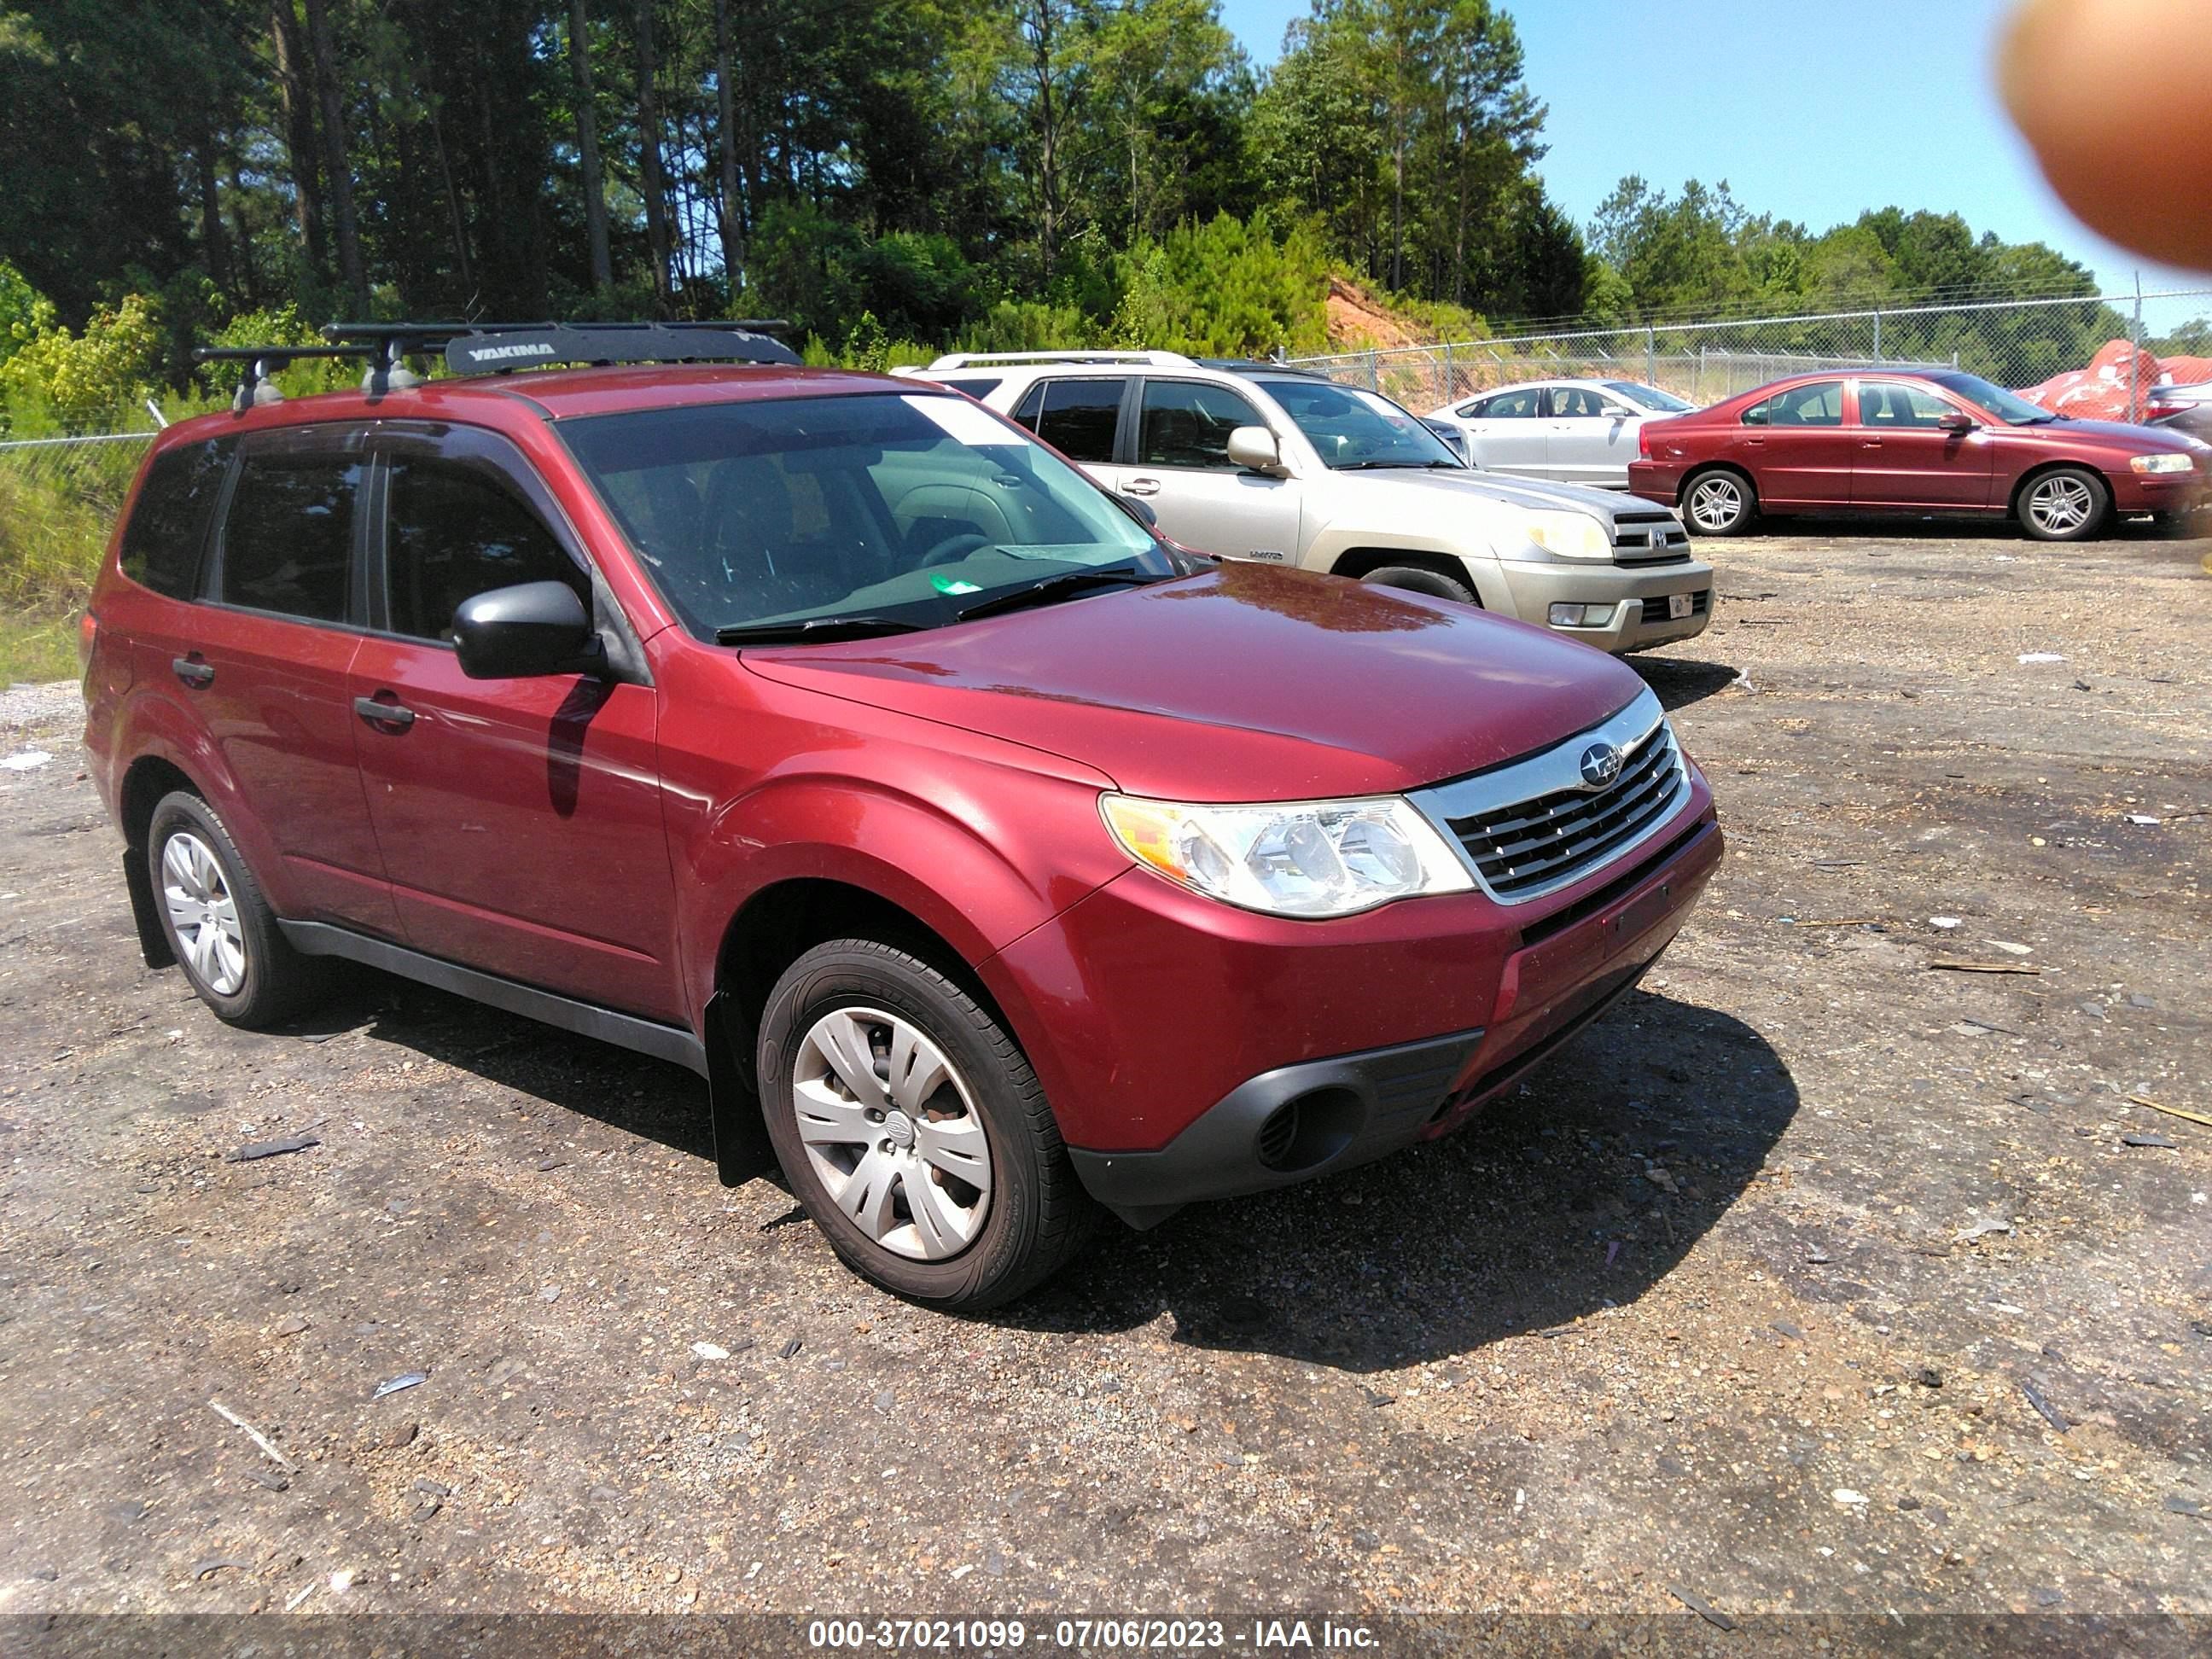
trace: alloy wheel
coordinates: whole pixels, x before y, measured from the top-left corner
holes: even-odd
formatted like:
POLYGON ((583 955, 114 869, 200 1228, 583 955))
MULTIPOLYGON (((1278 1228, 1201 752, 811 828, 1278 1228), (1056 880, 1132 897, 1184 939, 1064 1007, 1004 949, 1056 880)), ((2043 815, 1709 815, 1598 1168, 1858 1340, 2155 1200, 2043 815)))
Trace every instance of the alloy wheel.
POLYGON ((161 866, 163 902, 186 962, 200 981, 218 996, 234 996, 245 984, 247 959, 237 906, 218 859, 206 842, 186 830, 171 835, 163 849, 161 866))
POLYGON ((1692 520, 1703 530, 1718 532, 1731 526, 1744 512, 1745 500, 1742 487, 1737 480, 1723 473, 1699 479, 1691 492, 1689 508, 1692 520))
POLYGON ((817 1018, 799 1045, 791 1075, 797 1127, 811 1165, 831 1200, 877 1244, 896 1254, 923 1261, 955 1256, 974 1242, 983 1226, 992 1195, 992 1159, 982 1122, 965 1083, 941 1048, 910 1020, 878 1008, 856 1006, 838 1008, 817 1018))
POLYGON ((2094 514, 2094 500, 2088 484, 2078 478, 2060 473, 2039 481, 2030 492, 2026 508, 2039 528, 2052 535, 2063 536, 2083 528, 2094 514))

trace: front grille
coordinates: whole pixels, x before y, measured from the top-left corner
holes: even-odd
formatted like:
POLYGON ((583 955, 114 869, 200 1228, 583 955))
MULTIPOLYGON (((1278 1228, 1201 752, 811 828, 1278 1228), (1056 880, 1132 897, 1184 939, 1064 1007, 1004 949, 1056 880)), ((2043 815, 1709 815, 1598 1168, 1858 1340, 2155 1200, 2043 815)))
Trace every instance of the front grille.
POLYGON ((1647 564, 1684 562, 1689 558, 1689 539, 1680 522, 1671 514, 1655 512, 1617 514, 1614 519, 1613 546, 1617 562, 1627 564, 1647 564))
MULTIPOLYGON (((1668 597, 1662 595, 1645 599, 1642 602, 1642 621, 1647 624, 1669 621, 1668 597)), ((1700 589, 1692 595, 1692 617, 1706 615, 1710 608, 1711 589, 1700 589)))
MULTIPOLYGON (((1669 726, 1658 720, 1644 742, 1627 757, 1615 781, 1600 791, 1570 787, 1447 822, 1485 885, 1496 897, 1510 901, 1534 896, 1578 879, 1654 830, 1678 805, 1687 785, 1684 768, 1669 726)), ((1590 741, 1585 737, 1561 747, 1579 753, 1590 741)))

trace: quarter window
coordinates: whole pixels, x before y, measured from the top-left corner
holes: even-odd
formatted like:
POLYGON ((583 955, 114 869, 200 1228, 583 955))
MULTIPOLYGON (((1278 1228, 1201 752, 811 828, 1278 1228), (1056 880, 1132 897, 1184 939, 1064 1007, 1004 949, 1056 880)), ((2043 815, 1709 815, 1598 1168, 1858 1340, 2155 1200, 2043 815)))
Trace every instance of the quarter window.
POLYGON ((1745 410, 1741 417, 1742 424, 1781 427, 1836 427, 1842 423, 1842 381, 1811 383, 1777 393, 1745 410))
POLYGON ((1014 418, 1040 438, 1078 462, 1102 464, 1112 462, 1124 382, 1116 379, 1060 379, 1044 381, 1024 398, 1014 418))
POLYGON ((190 599, 197 593, 205 536, 215 501, 227 472, 234 442, 223 438, 170 450, 154 459, 125 532, 119 556, 123 574, 152 591, 173 599, 190 599))
POLYGON ((1225 451, 1230 433, 1239 427, 1265 425, 1254 407, 1238 394, 1220 386, 1197 383, 1147 380, 1143 393, 1138 461, 1141 465, 1171 468, 1235 470, 1225 451))
POLYGON ((592 600, 586 576, 536 513, 510 489, 494 468, 452 460, 405 457, 390 462, 387 503, 387 578, 391 630, 422 639, 449 639, 454 611, 467 599, 493 589, 527 582, 556 580, 573 587, 588 608, 592 600))
POLYGON ((301 457, 277 455, 245 458, 222 534, 221 597, 226 603, 318 621, 341 622, 347 617, 354 520, 363 465, 357 457, 301 457))

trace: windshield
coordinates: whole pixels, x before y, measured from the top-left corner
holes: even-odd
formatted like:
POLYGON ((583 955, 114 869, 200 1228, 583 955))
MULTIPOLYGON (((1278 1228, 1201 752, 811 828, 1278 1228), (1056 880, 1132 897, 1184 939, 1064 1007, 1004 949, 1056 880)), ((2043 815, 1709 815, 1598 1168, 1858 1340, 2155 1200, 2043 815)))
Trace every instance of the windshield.
POLYGON ((1324 464, 1333 469, 1462 467, 1462 464, 1416 416, 1376 393, 1322 381, 1286 378, 1263 380, 1262 385, 1316 450, 1324 464))
POLYGON ((1645 408, 1662 412, 1675 413, 1693 410, 1698 405, 1662 390, 1639 383, 1609 381, 1603 383, 1607 389, 1645 408))
POLYGON ((1930 380, 1974 404, 2008 423, 2014 426, 2051 422, 2058 417, 2051 411, 1976 375, 1954 373, 1928 376, 1930 380))
MULTIPOLYGON (((881 631, 945 625, 989 597, 1065 573, 1108 569, 1162 578, 1179 572, 1162 546, 1091 481, 1019 431, 955 395, 882 393, 741 402, 603 416, 561 422, 557 428, 631 541, 653 581, 690 630, 702 637, 763 623, 862 617, 881 631)), ((1105 588, 1068 584, 1069 594, 1105 588)))

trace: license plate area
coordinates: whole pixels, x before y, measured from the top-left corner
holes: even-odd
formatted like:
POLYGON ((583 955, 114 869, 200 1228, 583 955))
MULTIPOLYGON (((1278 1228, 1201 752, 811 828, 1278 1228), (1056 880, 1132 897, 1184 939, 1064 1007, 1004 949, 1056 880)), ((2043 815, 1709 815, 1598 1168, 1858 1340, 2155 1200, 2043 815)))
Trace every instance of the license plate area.
POLYGON ((1670 620, 1686 619, 1692 615, 1693 595, 1686 592, 1672 594, 1668 597, 1668 616, 1670 620))

